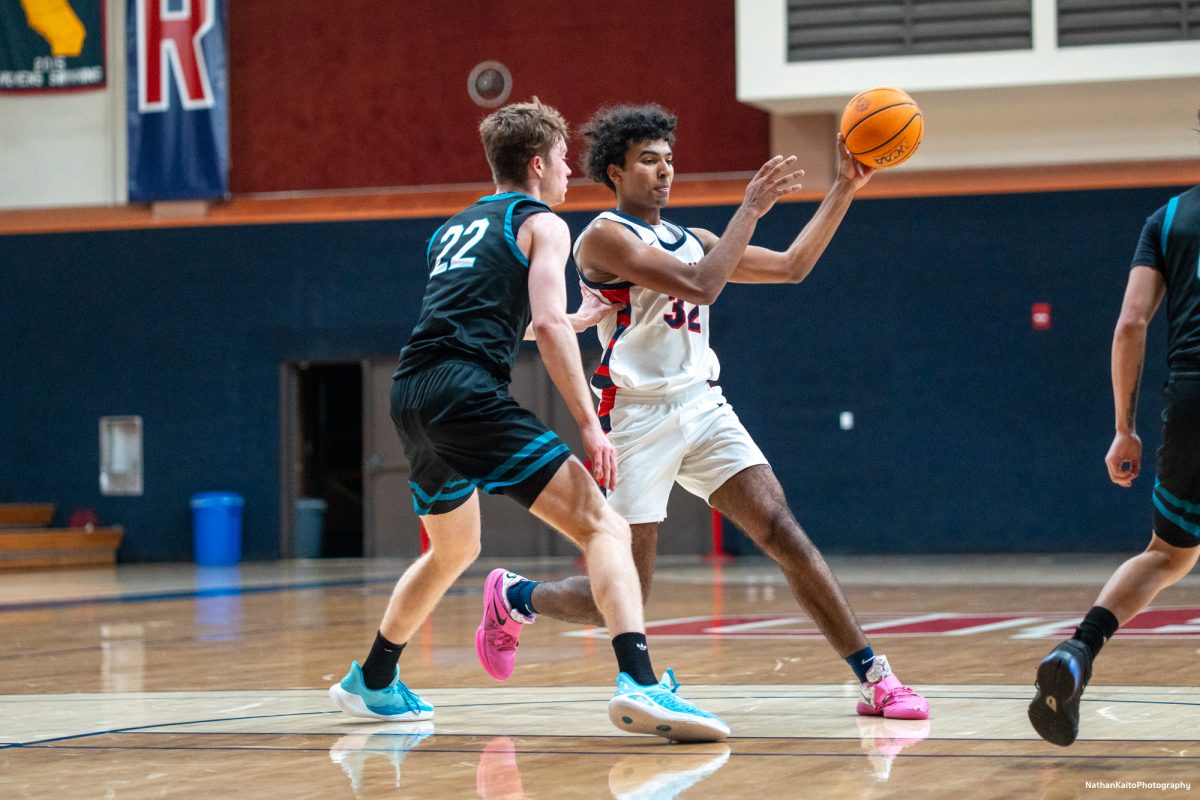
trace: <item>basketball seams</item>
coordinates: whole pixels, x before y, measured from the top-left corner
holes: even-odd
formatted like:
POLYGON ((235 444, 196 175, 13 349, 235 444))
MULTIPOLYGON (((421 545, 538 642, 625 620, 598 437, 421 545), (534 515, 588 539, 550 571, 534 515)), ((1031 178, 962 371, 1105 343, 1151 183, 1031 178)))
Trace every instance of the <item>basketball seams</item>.
POLYGON ((917 107, 915 102, 911 101, 905 101, 883 106, 872 111, 860 119, 845 133, 845 137, 849 139, 857 128, 865 122, 880 113, 889 109, 905 106, 910 106, 917 107))
POLYGON ((864 150, 858 151, 850 150, 851 155, 860 156, 878 150, 886 148, 899 137, 901 137, 912 125, 915 120, 924 118, 921 112, 917 111, 908 120, 897 132, 887 139, 864 150))

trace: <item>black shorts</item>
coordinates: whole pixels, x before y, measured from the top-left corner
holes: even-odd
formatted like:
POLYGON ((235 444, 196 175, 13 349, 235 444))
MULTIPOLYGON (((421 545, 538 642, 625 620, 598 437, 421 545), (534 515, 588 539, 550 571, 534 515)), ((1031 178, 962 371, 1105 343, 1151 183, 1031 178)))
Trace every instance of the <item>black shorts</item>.
POLYGON ((1200 373, 1177 374, 1171 376, 1164 387, 1163 431, 1162 444, 1157 453, 1157 475, 1153 495, 1155 533, 1166 542, 1177 547, 1191 548, 1200 545, 1200 373))
POLYGON ((444 514, 465 503, 476 488, 506 495, 529 508, 571 452, 566 444, 532 413, 518 405, 508 392, 508 384, 477 364, 463 361, 448 361, 418 372, 401 376, 393 384, 390 403, 391 418, 401 438, 410 467, 410 483, 417 515, 444 514))

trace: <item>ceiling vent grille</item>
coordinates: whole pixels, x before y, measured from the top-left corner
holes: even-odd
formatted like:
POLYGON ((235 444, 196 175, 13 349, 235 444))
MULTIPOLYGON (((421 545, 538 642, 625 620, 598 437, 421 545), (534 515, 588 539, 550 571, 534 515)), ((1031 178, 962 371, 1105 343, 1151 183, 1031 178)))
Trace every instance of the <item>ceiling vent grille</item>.
POLYGON ((1058 0, 1058 43, 1060 47, 1114 44, 1159 42, 1200 39, 1200 0, 1058 0))
POLYGON ((894 56, 1032 49, 1032 0, 787 0, 788 58, 789 62, 894 56))

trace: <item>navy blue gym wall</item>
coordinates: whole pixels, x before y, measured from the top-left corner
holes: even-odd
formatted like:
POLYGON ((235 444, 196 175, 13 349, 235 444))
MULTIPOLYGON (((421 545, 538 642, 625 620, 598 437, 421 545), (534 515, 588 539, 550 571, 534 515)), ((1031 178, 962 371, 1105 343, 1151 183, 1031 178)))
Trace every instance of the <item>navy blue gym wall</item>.
POLYGON ((431 225, 427 220, 160 230, 0 238, 0 332, 5 346, 0 361, 6 391, 0 410, 4 446, 0 464, 0 499, 54 501, 63 514, 74 506, 93 506, 105 522, 124 524, 127 534, 119 555, 124 560, 182 560, 191 559, 190 495, 203 490, 235 491, 245 496, 244 553, 249 559, 277 557, 279 536, 279 370, 281 362, 303 359, 348 359, 397 353, 416 315, 424 282, 420 263, 431 225), (97 487, 99 416, 140 413, 144 424, 145 494, 140 498, 101 498, 97 487))
MULTIPOLYGON (((1107 358, 1130 256, 1143 219, 1176 191, 1149 189, 856 202, 815 273, 800 287, 729 286, 712 310, 713 343, 722 360, 725 392, 776 468, 799 520, 828 552, 919 552, 1129 550, 1146 541, 1164 349, 1162 321, 1152 328, 1139 422, 1146 454, 1145 476, 1129 491, 1108 483, 1102 462, 1113 429, 1107 358), (1053 329, 1031 331, 1030 305, 1052 303, 1053 329), (854 413, 854 429, 839 429, 841 411, 854 413)), ((0 237, 0 501, 55 502, 62 516, 85 505, 128 530, 120 555, 124 561, 188 560, 191 556, 189 496, 198 490, 232 490, 246 496, 245 556, 252 559, 279 555, 279 365, 286 360, 352 359, 397 353, 415 318, 424 281, 423 246, 436 222, 403 220, 0 237), (97 419, 139 413, 145 424, 146 493, 138 498, 102 498, 98 491, 97 419)), ((779 205, 760 225, 755 242, 783 248, 815 208, 812 204, 779 205)), ((673 209, 671 219, 720 231, 732 208, 673 209)), ((572 213, 567 219, 577 232, 591 215, 572 213)))
MULTIPOLYGON (((1165 325, 1157 319, 1150 333, 1139 420, 1147 475, 1128 491, 1110 484, 1102 461, 1114 431, 1108 357, 1132 253, 1145 218, 1178 190, 1155 189, 857 202, 813 273, 798 287, 728 287, 712 308, 713 342, 723 365, 722 384, 738 413, 776 468, 797 517, 820 547, 829 552, 1106 551, 1141 547, 1148 540, 1154 452, 1158 445, 1158 392, 1165 377, 1165 325), (1031 330, 1031 304, 1052 303, 1052 330, 1031 330), (854 414, 854 429, 839 429, 841 411, 854 414)), ((761 224, 755 243, 783 249, 811 209, 781 206, 761 224)), ((721 229, 727 210, 683 209, 672 215, 685 224, 721 229)))

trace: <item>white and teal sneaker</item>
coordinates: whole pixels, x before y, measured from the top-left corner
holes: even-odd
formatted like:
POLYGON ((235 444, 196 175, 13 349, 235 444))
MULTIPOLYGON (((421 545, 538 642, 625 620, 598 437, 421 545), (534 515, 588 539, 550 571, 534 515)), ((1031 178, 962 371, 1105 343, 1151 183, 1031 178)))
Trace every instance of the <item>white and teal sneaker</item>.
POLYGON ((353 661, 347 675, 338 683, 330 687, 329 694, 334 704, 342 711, 355 717, 387 721, 418 721, 433 718, 434 708, 399 680, 399 668, 391 684, 381 690, 371 690, 365 686, 360 665, 353 661))
POLYGON ((728 725, 716 716, 702 710, 677 695, 678 684, 671 669, 667 669, 659 683, 648 686, 637 684, 624 671, 618 675, 616 681, 616 694, 609 703, 609 717, 615 726, 629 732, 656 735, 677 742, 714 742, 723 740, 731 733, 728 725))

